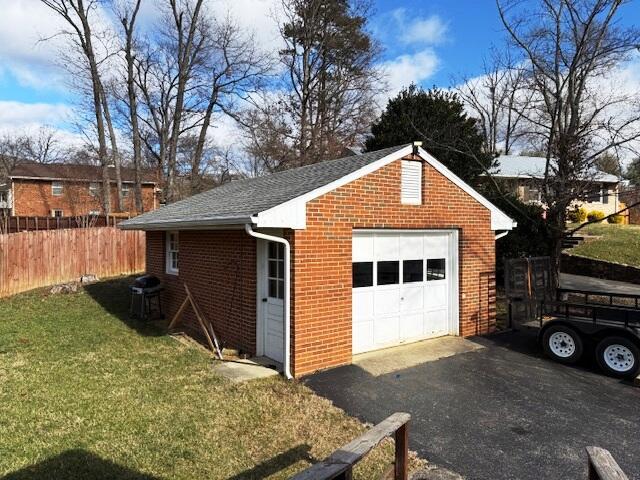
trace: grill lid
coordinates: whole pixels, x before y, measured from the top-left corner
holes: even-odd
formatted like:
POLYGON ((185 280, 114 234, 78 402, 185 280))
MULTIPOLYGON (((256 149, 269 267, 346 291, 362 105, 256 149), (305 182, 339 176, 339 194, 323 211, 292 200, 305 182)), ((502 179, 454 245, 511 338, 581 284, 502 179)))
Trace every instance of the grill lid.
POLYGON ((161 282, 159 278, 153 275, 144 275, 135 279, 133 286, 137 288, 146 289, 150 289, 159 286, 161 282))

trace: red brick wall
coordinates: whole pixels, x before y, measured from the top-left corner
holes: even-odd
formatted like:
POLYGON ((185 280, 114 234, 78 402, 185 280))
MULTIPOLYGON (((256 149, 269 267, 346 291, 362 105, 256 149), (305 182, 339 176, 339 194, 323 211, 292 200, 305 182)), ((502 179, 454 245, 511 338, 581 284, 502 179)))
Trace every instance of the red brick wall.
MULTIPOLYGON (((87 215, 91 211, 102 211, 101 198, 91 195, 89 189, 89 182, 64 182, 63 194, 59 196, 52 195, 52 182, 45 180, 27 180, 17 179, 13 181, 14 209, 14 215, 23 216, 50 216, 53 209, 62 209, 65 216, 87 215)), ((154 185, 143 185, 142 189, 144 210, 149 212, 157 207, 154 197, 154 185)), ((125 205, 121 210, 136 213, 133 184, 130 184, 130 193, 125 199, 125 205)), ((115 184, 111 191, 111 197, 112 207, 117 203, 115 184)))
POLYGON ((352 229, 362 228, 459 229, 460 334, 464 336, 486 333, 494 329, 495 315, 495 260, 494 233, 490 229, 490 214, 488 210, 426 163, 423 167, 423 204, 418 206, 400 204, 400 161, 396 161, 362 178, 311 201, 307 206, 307 228, 290 233, 293 249, 292 331, 293 371, 296 377, 323 368, 350 363, 352 354, 352 280, 351 266, 352 229))
MULTIPOLYGON (((216 334, 223 345, 241 350, 250 354, 256 354, 256 240, 249 236, 242 230, 227 230, 223 231, 179 231, 179 275, 165 274, 165 232, 147 232, 147 272, 161 278, 166 288, 162 298, 166 316, 170 321, 185 297, 183 282, 187 284, 203 313, 213 325, 216 334)), ((197 320, 189 307, 185 313, 183 326, 188 333, 201 340, 203 339, 197 320)))

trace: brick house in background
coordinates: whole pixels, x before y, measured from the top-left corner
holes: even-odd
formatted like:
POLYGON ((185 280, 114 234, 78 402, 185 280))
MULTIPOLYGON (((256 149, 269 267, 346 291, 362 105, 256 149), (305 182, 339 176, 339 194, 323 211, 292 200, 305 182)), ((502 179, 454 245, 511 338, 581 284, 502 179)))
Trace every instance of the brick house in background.
MULTIPOLYGON (((94 165, 53 163, 54 164, 20 163, 12 169, 5 184, 0 186, 0 210, 15 216, 50 216, 54 217, 71 216, 82 216, 92 214, 104 214, 102 204, 102 168, 94 165)), ((156 172, 144 171, 142 175, 142 195, 144 212, 156 209, 159 203, 159 192, 156 172)), ((141 212, 136 212, 134 192, 134 173, 132 169, 122 168, 121 173, 125 204, 121 210, 134 215, 141 212)), ((112 207, 117 204, 117 195, 115 179, 115 170, 111 169, 112 184, 110 190, 112 207)))
MULTIPOLYGON (((513 221, 424 150, 406 145, 301 167, 258 178, 234 181, 118 224, 120 228, 146 230, 147 272, 160 277, 165 287, 163 294, 170 319, 185 298, 183 284, 187 285, 224 345, 252 355, 265 356, 282 366, 286 375, 300 376, 321 369, 350 363, 354 354, 442 335, 475 335, 493 331, 495 322, 495 240, 514 227, 513 221)), ((197 324, 189 309, 185 329, 197 336, 197 324)))

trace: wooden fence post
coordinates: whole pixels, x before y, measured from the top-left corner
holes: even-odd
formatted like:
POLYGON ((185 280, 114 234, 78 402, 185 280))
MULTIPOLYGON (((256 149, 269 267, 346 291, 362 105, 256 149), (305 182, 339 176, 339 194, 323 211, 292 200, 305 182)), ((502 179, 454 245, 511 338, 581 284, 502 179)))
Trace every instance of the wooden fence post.
POLYGON ((628 480, 628 478, 619 466, 609 451, 605 449, 593 446, 586 447, 588 458, 588 480, 628 480))
POLYGON ((394 472, 395 470, 394 480, 408 480, 408 421, 395 431, 395 459, 394 472))

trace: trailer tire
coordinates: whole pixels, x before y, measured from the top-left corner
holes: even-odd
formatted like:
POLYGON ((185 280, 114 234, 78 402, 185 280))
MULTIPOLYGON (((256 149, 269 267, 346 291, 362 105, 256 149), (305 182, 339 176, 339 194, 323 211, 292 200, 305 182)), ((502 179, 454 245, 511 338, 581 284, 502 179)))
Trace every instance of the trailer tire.
POLYGON ((596 358, 599 365, 606 374, 614 377, 631 379, 636 377, 640 371, 640 350, 636 344, 630 340, 626 338, 618 336, 609 336, 600 341, 596 348, 596 358))
POLYGON ((575 364, 581 357, 584 350, 582 338, 574 329, 564 325, 552 325, 545 330, 542 339, 542 343, 543 349, 546 355, 555 361, 565 364, 575 364))

